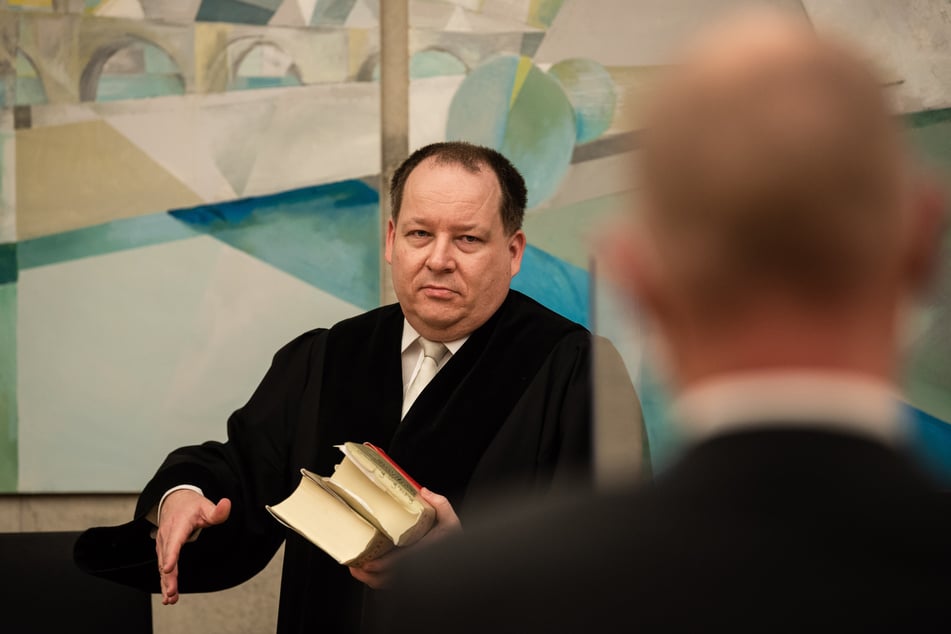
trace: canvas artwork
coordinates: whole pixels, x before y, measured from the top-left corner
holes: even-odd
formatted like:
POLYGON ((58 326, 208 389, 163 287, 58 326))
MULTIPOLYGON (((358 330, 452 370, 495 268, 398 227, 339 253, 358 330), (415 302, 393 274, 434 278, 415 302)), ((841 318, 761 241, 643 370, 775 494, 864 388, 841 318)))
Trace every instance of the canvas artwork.
MULTIPOLYGON (((250 396, 278 347, 300 333, 375 307, 380 300, 380 0, 5 0, 0 9, 0 492, 137 491, 171 448, 224 437, 226 416, 250 396)), ((665 416, 667 392, 646 348, 648 336, 635 308, 622 303, 597 270, 597 236, 608 221, 637 203, 631 163, 636 157, 641 105, 682 39, 729 2, 646 0, 409 0, 410 150, 441 139, 464 139, 499 149, 517 165, 529 185, 528 250, 513 286, 615 343, 642 403, 648 459, 659 468, 681 445, 665 416)), ((941 34, 951 29, 943 0, 912 3, 776 0, 772 3, 803 12, 820 28, 836 28, 856 37, 881 57, 915 145, 936 165, 951 175, 951 55, 941 34)), ((917 447, 928 463, 951 479, 951 340, 945 331, 951 296, 947 282, 936 289, 909 341, 915 353, 906 379, 917 447)))
POLYGON ((0 239, 0 491, 133 491, 140 488, 172 447, 224 437, 226 416, 248 398, 280 346, 304 331, 371 309, 379 303, 379 84, 357 76, 379 48, 378 18, 367 3, 307 0, 8 0, 0 11, 2 88, 0 239))

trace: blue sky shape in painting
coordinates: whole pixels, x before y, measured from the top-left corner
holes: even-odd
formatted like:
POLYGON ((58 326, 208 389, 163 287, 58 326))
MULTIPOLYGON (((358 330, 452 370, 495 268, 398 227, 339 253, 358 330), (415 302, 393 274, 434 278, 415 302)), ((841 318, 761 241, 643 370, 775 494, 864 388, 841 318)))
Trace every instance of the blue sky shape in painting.
POLYGON ((585 270, 568 263, 537 248, 530 245, 525 249, 520 272, 512 281, 512 287, 567 318, 590 328, 590 276, 585 270))
POLYGON ((379 305, 380 231, 378 222, 379 198, 377 191, 361 181, 350 180, 258 197, 171 211, 170 215, 191 228, 214 237, 310 284, 362 308, 368 309, 379 305))

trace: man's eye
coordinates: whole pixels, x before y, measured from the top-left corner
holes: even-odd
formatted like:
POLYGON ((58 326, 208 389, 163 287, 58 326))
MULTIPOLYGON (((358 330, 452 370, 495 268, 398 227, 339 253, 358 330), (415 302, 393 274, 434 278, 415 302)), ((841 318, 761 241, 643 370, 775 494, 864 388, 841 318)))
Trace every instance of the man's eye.
POLYGON ((473 244, 479 242, 479 238, 469 235, 465 235, 461 237, 461 240, 465 243, 469 244, 473 244))
POLYGON ((410 231, 410 236, 413 237, 420 238, 424 238, 428 236, 429 235, 427 231, 421 230, 415 230, 411 232, 410 231))

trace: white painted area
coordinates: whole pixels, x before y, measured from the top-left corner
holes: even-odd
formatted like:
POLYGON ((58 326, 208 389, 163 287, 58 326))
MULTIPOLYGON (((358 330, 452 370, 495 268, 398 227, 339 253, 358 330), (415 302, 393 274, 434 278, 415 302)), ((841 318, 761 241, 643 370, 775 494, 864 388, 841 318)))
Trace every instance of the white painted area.
POLYGON ((140 0, 147 19, 172 23, 190 24, 194 22, 200 7, 202 0, 175 0, 171 2, 167 0, 140 0))
POLYGON ((172 448, 211 439, 225 439, 226 419, 234 409, 244 404, 266 371, 276 350, 300 333, 358 314, 361 310, 208 236, 200 237, 20 271, 18 290, 19 487, 21 491, 138 491, 172 448))
POLYGON ((102 118, 206 202, 215 202, 378 174, 380 169, 379 90, 378 82, 351 82, 209 94, 174 96, 100 103, 88 106, 38 106, 33 128, 102 118))
POLYGON ((271 26, 296 27, 304 27, 308 26, 309 18, 312 13, 313 7, 311 7, 311 13, 304 17, 300 0, 285 0, 275 12, 267 23, 271 26))
POLYGON ((878 62, 885 74, 887 81, 900 82, 892 91, 896 97, 896 107, 904 113, 951 106, 951 4, 946 0, 915 0, 907 3, 891 0, 804 0, 803 3, 817 30, 840 34, 857 43, 878 62))
MULTIPOLYGON (((200 138, 195 136, 202 122, 201 112, 191 108, 176 108, 158 112, 136 114, 130 113, 106 117, 104 121, 112 127, 197 195, 202 201, 211 202, 236 198, 238 194, 216 165, 210 153, 215 146, 199 142, 200 138)), ((246 138, 248 131, 242 130, 238 138, 246 138)))
MULTIPOLYGON (((685 40, 701 26, 723 12, 739 5, 744 0, 565 0, 534 58, 536 63, 555 63, 566 59, 579 57, 593 59, 606 66, 655 65, 670 63, 685 40)), ((801 11, 799 0, 770 0, 768 4, 801 11)))
POLYGON ((345 27, 350 28, 370 29, 379 27, 379 21, 377 16, 371 8, 362 0, 357 0, 345 22, 345 27))
POLYGON ((16 171, 13 167, 16 163, 16 146, 15 133, 12 128, 12 111, 8 109, 0 116, 0 139, 2 143, 0 147, 0 165, 6 166, 0 173, 0 244, 15 242, 17 237, 16 226, 16 171))
POLYGON ((627 192, 637 188, 637 173, 635 163, 636 152, 627 152, 571 164, 564 176, 555 195, 540 205, 530 210, 530 214, 543 213, 548 209, 557 209, 579 202, 607 195, 627 192))
POLYGON ((410 84, 409 105, 410 120, 409 125, 409 147, 411 151, 427 144, 446 140, 446 132, 449 110, 454 95, 466 76, 462 75, 413 79, 410 84))
POLYGON ((275 101, 274 115, 256 150, 256 160, 243 195, 260 195, 320 183, 332 182, 379 173, 381 161, 379 84, 374 81, 320 86, 304 95, 296 93, 275 101))

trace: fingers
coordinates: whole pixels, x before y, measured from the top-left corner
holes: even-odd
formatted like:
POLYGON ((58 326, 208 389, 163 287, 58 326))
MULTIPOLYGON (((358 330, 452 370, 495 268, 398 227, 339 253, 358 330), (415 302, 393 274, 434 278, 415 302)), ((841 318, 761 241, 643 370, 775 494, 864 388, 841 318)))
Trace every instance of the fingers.
POLYGON ((223 497, 217 504, 191 491, 177 491, 167 497, 163 507, 156 536, 156 550, 164 605, 172 605, 178 602, 178 561, 182 547, 197 530, 222 523, 228 519, 231 511, 231 501, 223 497))
POLYGON ((389 585, 391 574, 391 570, 387 565, 382 568, 371 566, 378 559, 373 562, 368 562, 361 567, 349 567, 351 576, 373 589, 383 589, 389 585))
POLYGON ((161 585, 162 593, 163 597, 162 601, 163 605, 173 605, 177 603, 179 598, 177 580, 178 568, 176 564, 170 572, 164 572, 160 571, 161 585))
POLYGON ((205 527, 220 524, 227 520, 230 514, 231 508, 231 501, 227 498, 222 498, 206 515, 203 511, 203 519, 206 524, 200 527, 205 527))
POLYGON ((430 504, 433 506, 436 512, 436 526, 433 530, 437 531, 442 534, 461 530, 461 523, 450 502, 446 497, 435 493, 424 487, 420 491, 420 495, 430 504))

